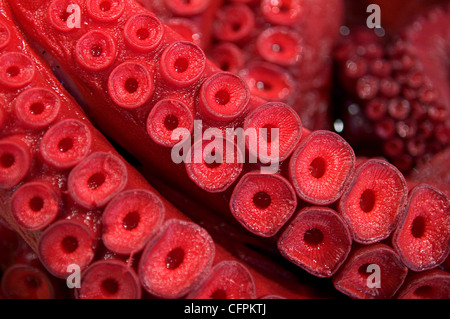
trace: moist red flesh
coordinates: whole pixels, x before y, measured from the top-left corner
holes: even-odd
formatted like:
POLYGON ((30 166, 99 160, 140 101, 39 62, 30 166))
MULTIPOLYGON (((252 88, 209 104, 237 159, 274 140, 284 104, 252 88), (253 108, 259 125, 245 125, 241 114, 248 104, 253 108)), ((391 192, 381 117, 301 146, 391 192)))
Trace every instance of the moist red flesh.
POLYGON ((139 2, 150 11, 152 11, 168 25, 183 36, 188 35, 186 39, 194 42, 204 49, 207 49, 211 44, 213 30, 212 26, 217 11, 223 3, 223 0, 199 0, 191 1, 169 0, 139 0, 139 2))
POLYGON ((204 82, 201 89, 199 99, 199 112, 202 113, 205 118, 212 118, 219 121, 227 120, 228 121, 240 116, 246 110, 250 96, 248 88, 241 78, 230 73, 217 73, 204 82))
POLYGON ((167 221, 154 241, 149 243, 144 251, 140 261, 139 270, 140 279, 144 288, 153 295, 165 298, 178 298, 182 297, 200 282, 208 274, 214 258, 214 244, 208 233, 197 225, 190 223, 169 220, 167 221))
MULTIPOLYGON (((164 221, 185 227, 194 238, 200 238, 208 249, 198 251, 199 247, 188 247, 192 242, 179 242, 186 247, 186 261, 179 269, 188 269, 187 261, 191 262, 191 271, 187 275, 179 272, 175 279, 192 283, 183 287, 181 294, 186 294, 197 285, 208 272, 213 262, 218 263, 225 260, 237 260, 228 253, 223 252, 213 261, 214 251, 217 245, 210 239, 208 233, 198 225, 193 223, 184 215, 158 194, 131 165, 127 163, 87 119, 85 114, 51 74, 49 70, 30 50, 8 18, 2 15, 1 19, 13 36, 4 50, 23 50, 26 54, 18 60, 25 68, 22 74, 26 81, 18 81, 13 84, 26 86, 24 90, 36 87, 43 88, 53 92, 59 97, 61 105, 51 127, 43 127, 38 130, 30 131, 19 122, 13 122, 9 108, 4 114, 1 136, 4 147, 1 161, 4 180, 0 194, 2 206, 2 216, 30 245, 38 253, 44 267, 53 275, 60 278, 65 278, 69 275, 68 266, 76 263, 86 275, 93 272, 93 262, 97 262, 103 245, 102 213, 105 209, 112 210, 115 197, 119 200, 131 192, 143 192, 154 199, 150 207, 143 206, 144 211, 156 210, 156 220, 146 222, 145 215, 139 221, 147 225, 146 233, 142 234, 140 243, 149 243, 149 247, 156 245, 168 247, 150 228, 156 228, 161 218, 161 210, 165 212, 164 221), (41 232, 27 231, 15 221, 8 205, 14 191, 27 182, 44 179, 62 195, 57 204, 61 207, 61 214, 41 232), (31 73, 34 77, 31 82, 27 78, 31 73), (191 248, 196 252, 191 254, 191 248)), ((135 289, 136 280, 131 277, 130 281, 125 278, 124 292, 119 284, 117 292, 124 293, 129 297, 139 297, 138 289, 135 289)), ((271 293, 272 281, 253 272, 258 289, 271 293)), ((102 287, 105 291, 95 296, 109 298, 115 290, 114 278, 106 278, 102 287)), ((1 99, 10 102, 20 93, 10 86, 1 88, 1 99)), ((170 295, 175 293, 168 283, 160 280, 160 294, 170 295)), ((135 225, 136 219, 126 217, 121 220, 122 227, 137 229, 135 225)), ((168 256, 169 269, 176 263, 177 252, 168 256)), ((31 206, 35 209, 40 208, 40 201, 33 197, 31 206)), ((166 233, 164 238, 169 241, 182 238, 166 233)), ((98 17, 95 12, 90 12, 96 21, 105 21, 104 16, 98 17)), ((126 267, 132 267, 135 259, 130 255, 126 267)), ((141 278, 145 278, 147 270, 143 262, 141 278)), ((97 279, 106 272, 101 267, 99 276, 92 275, 97 279)), ((2 14, 6 6, 1 2, 2 14)), ((127 88, 134 87, 132 82, 127 88)), ((95 280, 90 282, 95 286, 95 280)))
POLYGON ((152 75, 148 70, 147 66, 138 62, 124 62, 115 68, 111 73, 108 80, 108 90, 110 93, 111 98, 118 106, 125 108, 136 108, 142 105, 150 98, 153 88, 152 75))
POLYGON ((298 115, 289 107, 282 103, 272 103, 268 103, 256 109, 245 118, 244 127, 245 131, 250 130, 250 134, 255 130, 256 138, 251 135, 247 142, 247 147, 252 155, 259 158, 262 163, 273 162, 280 162, 288 158, 300 140, 302 135, 302 123, 298 115))
POLYGON ((278 246, 282 254, 291 261, 311 273, 319 277, 331 277, 345 260, 350 252, 351 246, 351 235, 344 221, 332 209, 320 207, 307 207, 300 211, 293 221, 281 235, 278 241, 278 246))
POLYGON ((179 100, 175 99, 164 99, 155 104, 147 119, 147 131, 152 140, 161 145, 166 146, 174 146, 184 139, 189 137, 188 133, 192 132, 194 124, 193 114, 186 104, 179 100))
POLYGON ((92 154, 76 166, 71 172, 68 177, 68 190, 73 199, 81 206, 90 209, 104 206, 109 201, 124 188, 127 183, 128 174, 126 168, 121 159, 107 153, 97 152, 92 154))
POLYGON ((0 285, 0 293, 4 299, 42 299, 63 298, 67 297, 61 289, 59 283, 43 266, 38 256, 26 242, 15 232, 7 226, 0 219, 0 269, 2 272, 2 277, 0 285))
POLYGON ((54 298, 54 293, 52 284, 48 276, 40 270, 34 267, 27 265, 16 264, 16 265, 9 267, 3 275, 1 288, 5 298, 10 299, 50 299, 54 298))
POLYGON ((333 279, 336 289, 353 298, 362 299, 388 299, 393 297, 402 285, 406 277, 408 270, 402 263, 397 253, 390 247, 384 244, 379 243, 354 249, 345 263, 333 279))
POLYGON ((294 152, 290 160, 289 175, 299 197, 304 200, 313 204, 321 205, 330 204, 337 200, 342 194, 354 171, 355 161, 355 156, 351 148, 346 141, 334 133, 325 131, 318 130, 309 135, 294 152))
POLYGON ((253 95, 269 100, 287 102, 300 115, 306 127, 310 129, 321 129, 328 128, 330 124, 330 106, 329 95, 327 91, 330 84, 332 49, 338 37, 338 30, 343 20, 343 1, 252 1, 248 2, 231 3, 222 7, 217 13, 214 25, 214 41, 211 51, 225 43, 230 43, 240 48, 243 58, 243 63, 237 68, 238 72, 248 84, 253 95))
POLYGON ((14 136, 12 137, 5 137, 0 140, 0 147, 1 145, 0 154, 1 163, 0 170, 0 185, 4 188, 8 188, 17 185, 25 176, 27 174, 31 164, 30 161, 30 152, 29 147, 18 137, 14 136))
POLYGON ((76 264, 82 269, 86 268, 94 259, 96 242, 95 238, 91 231, 84 225, 79 223, 65 220, 62 220, 54 223, 44 231, 39 239, 39 254, 42 262, 49 272, 59 278, 66 278, 69 274, 67 271, 69 265, 76 264))
POLYGON ((132 268, 131 268, 124 262, 116 260, 105 260, 92 263, 84 272, 82 276, 81 288, 77 292, 77 298, 84 299, 141 299, 141 288, 138 276, 137 276, 132 268))
POLYGON ((275 235, 279 230, 293 214, 297 206, 297 199, 294 190, 287 180, 281 176, 261 174, 257 172, 251 172, 242 177, 234 190, 230 200, 230 209, 232 213, 241 224, 252 232, 259 235, 267 237, 275 235))
MULTIPOLYGON (((380 38, 366 28, 352 28, 349 35, 342 37, 336 53, 336 59, 339 71, 340 83, 346 100, 341 113, 346 120, 344 135, 359 152, 385 156, 403 172, 408 174, 416 165, 426 162, 429 156, 447 148, 449 144, 449 126, 448 117, 450 106, 448 75, 449 58, 446 53, 449 43, 448 30, 448 4, 444 3, 442 5, 425 9, 421 13, 420 8, 430 4, 420 4, 417 11, 409 16, 402 10, 401 16, 411 21, 390 37, 380 38), (369 142, 375 147, 367 148, 369 142)), ((405 10, 412 9, 416 4, 405 4, 405 10)))
POLYGON ((23 184, 20 188, 15 191, 11 200, 11 210, 18 224, 28 230, 39 230, 44 228, 50 224, 57 216, 59 212, 59 195, 52 186, 45 182, 36 181, 23 184))
POLYGON ((297 269, 285 269, 285 260, 281 266, 278 262, 280 258, 279 253, 275 251, 277 247, 270 247, 272 238, 265 242, 258 236, 252 236, 245 232, 240 231, 239 224, 229 224, 213 210, 206 207, 183 192, 172 187, 159 180, 151 180, 160 191, 162 195, 181 209, 195 221, 204 224, 216 243, 216 260, 226 260, 230 258, 230 254, 237 258, 232 260, 236 261, 246 268, 251 274, 254 280, 257 298, 275 295, 282 298, 301 299, 310 297, 317 298, 327 298, 335 295, 333 289, 325 283, 324 287, 320 287, 320 278, 316 283, 303 281, 307 278, 297 277, 297 269))
POLYGON ((192 146, 187 154, 186 171, 190 179, 201 188, 211 193, 218 192, 222 192, 228 188, 239 176, 242 170, 244 160, 241 151, 228 139, 215 138, 212 142, 200 140, 192 146))
MULTIPOLYGON (((299 154, 305 139, 316 135, 303 128, 301 120, 289 106, 279 102, 269 103, 256 97, 255 89, 266 92, 268 97, 297 99, 290 94, 305 88, 293 86, 294 77, 281 67, 255 61, 259 68, 274 71, 264 82, 255 80, 255 73, 244 72, 242 79, 247 80, 251 95, 239 77, 223 72, 209 62, 198 45, 185 41, 152 15, 130 1, 123 6, 117 2, 107 11, 102 3, 91 1, 81 8, 87 11, 89 18, 80 30, 67 30, 60 12, 64 9, 63 1, 53 2, 47 11, 48 4, 38 2, 13 4, 23 24, 48 52, 59 60, 66 73, 64 79, 87 107, 89 114, 104 131, 144 163, 143 171, 165 176, 192 196, 225 213, 230 213, 228 202, 245 172, 264 168, 263 163, 246 164, 208 162, 221 152, 209 148, 199 165, 175 165, 167 144, 168 134, 180 126, 184 133, 193 131, 191 119, 205 119, 205 129, 214 128, 223 133, 227 126, 248 128, 269 129, 270 133, 257 136, 261 140, 266 139, 266 148, 255 153, 251 143, 247 143, 239 156, 256 155, 262 163, 267 161, 268 145, 273 143, 274 132, 270 128, 278 128, 280 156, 276 171, 284 178, 288 177, 287 166, 292 154, 299 154), (183 113, 151 115, 160 99, 172 100, 183 107, 183 113), (164 128, 163 136, 155 136, 152 125, 156 118, 164 128), (217 74, 221 80, 208 87, 217 74), (49 13, 48 26, 41 25, 49 13), (275 109, 268 113, 268 105, 275 109)), ((100 226, 103 209, 128 190, 153 190, 112 148, 94 128, 71 100, 59 93, 60 105, 48 95, 41 93, 44 102, 24 106, 32 115, 40 116, 48 105, 47 125, 39 125, 38 117, 22 118, 17 128, 11 118, 11 110, 1 111, 0 125, 6 129, 4 144, 13 149, 0 157, 6 188, 43 177, 62 191, 61 205, 64 213, 44 231, 39 243, 45 266, 59 277, 64 278, 63 268, 70 262, 80 262, 83 269, 89 266, 105 232, 100 226), (68 118, 83 123, 62 134, 49 134, 46 143, 40 143, 40 138, 68 118), (55 259, 48 248, 59 241, 60 260, 55 259), (76 132, 84 143, 74 145, 78 138, 70 138, 76 132), (39 149, 38 144, 49 146, 48 150, 39 149)), ((394 229, 401 214, 394 208, 402 206, 402 191, 407 192, 403 177, 393 169, 399 191, 386 195, 383 202, 391 201, 394 209, 384 212, 387 222, 377 222, 379 234, 361 237, 347 211, 340 209, 341 216, 328 207, 318 207, 302 210, 294 220, 289 221, 295 199, 283 213, 276 209, 276 221, 261 220, 251 226, 258 236, 271 236, 286 225, 284 232, 278 237, 278 248, 284 257, 318 277, 332 277, 347 257, 353 239, 366 244, 384 240, 394 229), (320 250, 295 247, 296 239, 320 250), (313 263, 307 258, 310 251, 315 251, 313 263), (262 223, 270 228, 261 230, 262 223)), ((189 240, 173 244, 175 236, 155 231, 163 218, 156 213, 155 219, 148 222, 148 232, 136 233, 137 238, 123 237, 108 247, 113 251, 131 254, 129 262, 134 262, 134 253, 145 248, 138 273, 146 291, 153 295, 175 298, 185 296, 210 274, 211 267, 226 258, 222 254, 213 261, 213 248, 186 256, 185 251, 191 248, 189 240), (159 274, 167 274, 166 281, 154 277, 159 274), (146 263, 156 265, 154 274, 146 263), (174 273, 184 267, 190 271, 174 273), (174 281, 185 284, 176 288, 174 281)), ((414 94, 413 90, 403 90, 404 98, 371 105, 370 113, 375 119, 386 113, 392 118, 382 120, 376 128, 379 136, 392 139, 383 146, 389 153, 400 155, 395 163, 403 168, 414 162, 400 151, 404 147, 419 155, 423 150, 423 141, 411 139, 418 127, 406 117, 417 107, 405 102, 414 94), (394 134, 408 138, 407 143, 393 138, 394 134)), ((35 86, 34 56, 4 54, 6 69, 0 71, 0 76, 14 78, 11 82, 2 81, 6 91, 1 97, 6 101, 13 101, 17 87, 35 86)), ((308 60, 312 56, 306 39, 297 39, 283 31, 280 42, 271 45, 272 54, 262 53, 263 59, 269 60, 285 53, 285 62, 289 64, 289 55, 296 55, 295 50, 279 50, 304 45, 299 58, 304 64, 300 72, 308 82, 313 73, 315 85, 327 83, 327 71, 317 71, 308 60)), ((382 77, 389 71, 389 64, 377 60, 367 66, 373 74, 360 73, 355 85, 360 99, 373 98, 378 91, 393 97, 396 91, 395 82, 379 81, 374 75, 382 77)), ((350 202, 348 194, 341 195, 350 180, 362 176, 360 172, 353 176, 354 154, 338 137, 334 139, 345 151, 344 164, 332 190, 326 197, 306 201, 319 205, 330 205, 340 199, 340 203, 350 202)), ((266 2, 260 9, 265 19, 282 24, 314 12, 294 1, 288 1, 280 8, 281 16, 265 10, 266 2), (290 16, 286 16, 286 6, 292 6, 290 16)), ((113 223, 120 231, 137 229, 143 220, 137 211, 129 211, 125 217, 113 214, 113 223)), ((207 237, 207 233, 176 210, 165 207, 165 225, 187 223, 207 237)), ((310 159, 307 175, 319 179, 326 174, 326 159, 320 156, 310 159)), ((269 281, 250 270, 258 296, 284 296, 267 287, 269 281)), ((276 206, 273 195, 260 191, 253 195, 252 201, 260 210, 276 206)), ((369 190, 358 197, 360 210, 370 214, 378 198, 369 190)), ((32 244, 41 233, 27 232, 13 220, 7 209, 5 218, 32 244)), ((432 253, 432 266, 437 267, 449 254, 442 245, 432 253)), ((315 86, 304 98, 317 103, 326 99, 315 86)), ((325 145, 314 145, 310 148, 320 155, 336 146, 331 142, 325 145)), ((440 122, 444 113, 441 107, 433 107, 430 114, 434 122, 440 122)), ((405 78, 411 88, 421 83, 421 74, 405 78)), ((435 136, 440 142, 445 141, 445 127, 439 123, 435 136)), ((431 102, 434 92, 419 90, 420 100, 431 102)), ((51 80, 44 78, 38 83, 40 88, 59 89, 58 84, 47 85, 51 80)), ((103 288, 113 296, 116 286, 112 277, 103 288)), ((445 230, 440 230, 436 241, 441 245, 448 236, 445 230)), ((361 180, 375 183, 381 179, 370 174, 361 180)), ((236 214, 237 219, 247 226, 251 218, 236 214)), ((38 209, 42 204, 33 197, 28 206, 38 209)), ((412 227, 416 235, 423 225, 419 219, 412 227)), ((404 69, 410 62, 407 57, 398 61, 404 69)), ((2 199, 11 197, 10 189, 0 193, 2 199)), ((296 199, 291 187, 286 187, 288 197, 296 199)), ((203 140, 199 141, 200 150, 208 149, 203 140)), ((263 47, 274 39, 268 36, 263 43, 263 47)), ((295 187, 302 201, 306 197, 295 187)), ((210 247, 221 248, 210 240, 210 247)), ((7 31, 3 40, 11 41, 7 31)), ((405 255, 394 245, 404 261, 405 255)), ((18 107, 15 116, 22 116, 18 107)), ((320 197, 316 191, 311 197, 320 197)), ((315 36, 325 30, 318 29, 315 36)), ((161 198, 164 207, 168 203, 161 198)))
POLYGON ((208 57, 214 64, 218 66, 221 70, 229 72, 236 73, 241 69, 244 63, 244 57, 242 52, 238 46, 232 43, 225 42, 217 45, 208 51, 208 57))
POLYGON ((224 263, 217 264, 203 284, 195 291, 188 296, 188 298, 199 299, 254 299, 256 296, 255 288, 253 280, 247 269, 240 264, 235 262, 222 262, 224 263))
POLYGON ((408 186, 410 189, 420 184, 427 184, 432 186, 438 189, 442 192, 448 197, 450 196, 450 172, 447 168, 447 164, 450 159, 450 148, 448 148, 430 158, 430 160, 416 167, 416 169, 410 174, 407 177, 408 186))
POLYGON ((401 290, 398 293, 396 297, 399 299, 450 299, 450 277, 449 273, 438 269, 433 269, 409 275, 401 290))
POLYGON ((393 244, 401 257, 403 262, 413 271, 421 271, 433 268, 442 263, 448 256, 450 250, 449 246, 450 238, 450 201, 444 194, 430 186, 424 185, 419 185, 412 189, 410 192, 405 210, 405 214, 401 220, 393 238, 393 244))
POLYGON ((165 210, 162 201, 153 193, 142 190, 131 190, 122 193, 109 202, 103 213, 102 220, 103 231, 102 238, 103 244, 111 251, 121 254, 132 254, 140 251, 160 226, 164 217, 165 210))
POLYGON ((92 138, 90 128, 84 123, 75 119, 67 119, 57 123, 45 132, 40 144, 40 153, 45 162, 57 168, 64 169, 72 168, 74 166, 84 159, 88 153, 92 142, 92 138))
POLYGON ((382 160, 371 159, 364 162, 359 165, 349 186, 339 202, 339 211, 350 226, 355 241, 366 244, 377 242, 388 237, 397 226, 399 220, 403 214, 403 207, 406 200, 407 192, 407 187, 404 178, 394 166, 382 160))

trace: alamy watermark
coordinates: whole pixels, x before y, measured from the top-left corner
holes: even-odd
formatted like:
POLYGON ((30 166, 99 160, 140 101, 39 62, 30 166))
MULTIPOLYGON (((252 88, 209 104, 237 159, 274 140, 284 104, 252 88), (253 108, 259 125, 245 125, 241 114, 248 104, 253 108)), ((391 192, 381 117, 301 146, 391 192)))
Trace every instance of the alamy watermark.
POLYGON ((371 289, 376 288, 381 288, 381 269, 379 265, 375 264, 368 264, 366 270, 365 270, 368 275, 370 273, 366 280, 366 286, 371 289))
MULTIPOLYGON (((366 20, 366 24, 367 28, 374 30, 374 32, 378 37, 382 37, 385 36, 385 29, 382 27, 381 22, 381 8, 379 5, 375 4, 369 4, 366 9, 366 13, 369 13, 366 20)), ((341 26, 339 31, 342 36, 348 36, 350 33, 350 28, 344 25, 342 26, 341 26)))
POLYGON ((81 9, 79 5, 75 4, 69 4, 65 12, 69 14, 66 21, 67 27, 71 29, 76 28, 81 28, 81 9))
POLYGON ((183 163, 200 163, 205 162, 209 164, 214 163, 261 163, 261 173, 268 174, 277 172, 279 168, 280 156, 280 145, 279 128, 255 128, 251 127, 246 129, 240 127, 220 128, 222 129, 210 127, 203 130, 203 125, 201 120, 195 120, 193 134, 186 128, 177 128, 173 131, 171 136, 172 140, 178 140, 181 136, 182 140, 173 147, 171 153, 171 158, 173 162, 177 164, 183 163), (250 150, 246 159, 246 149, 250 150), (208 142, 205 147, 201 141, 208 142))
POLYGON ((68 288, 72 289, 77 288, 81 288, 81 269, 79 265, 75 264, 70 264, 69 266, 68 264, 66 271, 71 274, 69 274, 66 280, 66 284, 68 288))
POLYGON ((379 5, 375 4, 370 4, 367 8, 366 13, 371 13, 368 17, 366 21, 367 28, 374 29, 377 36, 381 37, 385 35, 385 31, 383 27, 381 25, 381 9, 379 5))

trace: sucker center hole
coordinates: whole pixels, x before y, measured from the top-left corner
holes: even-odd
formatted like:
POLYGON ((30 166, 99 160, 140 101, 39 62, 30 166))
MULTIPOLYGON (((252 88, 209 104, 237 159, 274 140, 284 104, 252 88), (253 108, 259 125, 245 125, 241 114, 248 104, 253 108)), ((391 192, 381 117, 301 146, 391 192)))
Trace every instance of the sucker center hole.
POLYGON ((30 114, 35 115, 40 115, 44 111, 45 107, 42 102, 35 102, 30 105, 29 110, 30 114))
POLYGON ((68 138, 63 138, 63 139, 59 141, 58 146, 59 151, 63 153, 64 153, 72 149, 73 145, 73 141, 71 138, 67 137, 68 138))
POLYGON ((108 1, 102 1, 99 6, 100 10, 104 12, 106 12, 110 10, 111 8, 111 3, 108 1))
POLYGON ((415 238, 419 238, 423 236, 425 232, 425 219, 421 216, 417 216, 413 221, 411 225, 411 233, 415 238))
POLYGON ((5 154, 1 156, 0 161, 2 167, 7 169, 14 165, 15 161, 15 157, 10 154, 5 154))
POLYGON ((259 191, 261 192, 256 193, 253 198, 253 202, 256 207, 260 209, 265 209, 270 206, 271 202, 271 198, 270 195, 263 191, 259 191))
POLYGON ((323 242, 324 238, 322 231, 316 228, 311 228, 304 233, 304 242, 312 246, 316 246, 323 242))
POLYGON ((91 190, 95 190, 101 186, 105 181, 105 175, 102 173, 94 173, 88 180, 88 186, 91 190))
POLYGON ((125 89, 127 92, 131 94, 136 92, 138 89, 139 85, 138 81, 134 78, 128 78, 125 82, 125 89))
POLYGON ((179 121, 177 117, 175 115, 171 114, 170 114, 166 116, 164 120, 164 125, 167 130, 171 131, 175 130, 178 126, 179 125, 179 121))
POLYGON ((101 45, 97 44, 91 47, 91 54, 93 57, 97 57, 101 56, 101 55, 103 51, 103 49, 101 45))
POLYGON ((185 254, 183 249, 179 247, 172 249, 168 254, 167 254, 165 262, 166 262, 166 268, 170 270, 174 270, 178 268, 182 263, 184 260, 185 254))
POLYGON ((212 150, 210 154, 208 154, 205 158, 205 165, 210 169, 214 169, 220 166, 221 164, 221 160, 220 156, 216 156, 216 151, 214 150, 212 150))
POLYGON ((188 68, 189 66, 189 62, 187 59, 183 57, 179 57, 175 62, 174 64, 174 68, 176 72, 181 73, 185 72, 188 68))
POLYGON ((129 231, 130 231, 136 228, 138 225, 140 221, 140 215, 138 212, 134 211, 128 213, 123 220, 123 228, 129 231))
POLYGON ((371 189, 367 189, 361 194, 360 201, 360 206, 361 210, 367 213, 371 212, 374 208, 375 204, 375 192, 371 189))
POLYGON ((148 29, 143 27, 137 30, 136 35, 138 39, 143 41, 147 39, 150 35, 148 29))
POLYGON ((75 237, 71 236, 65 236, 61 243, 63 251, 69 254, 74 252, 78 247, 78 241, 75 237))
POLYGON ((6 72, 8 77, 14 77, 18 75, 19 75, 20 71, 19 67, 15 66, 11 66, 7 68, 6 72))
POLYGON ((25 281, 27 286, 28 287, 32 289, 36 289, 40 287, 41 287, 42 283, 41 279, 39 277, 32 275, 28 275, 25 277, 25 281))
POLYGON ((230 102, 230 95, 228 91, 224 90, 219 90, 215 95, 215 99, 216 103, 223 106, 230 102))
POLYGON ((103 292, 108 295, 113 295, 117 293, 119 289, 119 286, 118 281, 112 278, 107 278, 109 279, 106 279, 102 282, 101 287, 103 292))
POLYGON ((326 171, 326 164, 324 159, 320 157, 316 157, 310 164, 310 166, 309 168, 311 176, 312 176, 318 179, 324 176, 324 175, 326 171))
POLYGON ((222 289, 218 289, 216 290, 210 295, 210 299, 226 299, 227 296, 225 291, 222 289))
POLYGON ((44 205, 44 202, 41 197, 35 196, 29 202, 29 206, 32 211, 37 212, 41 211, 44 205))

